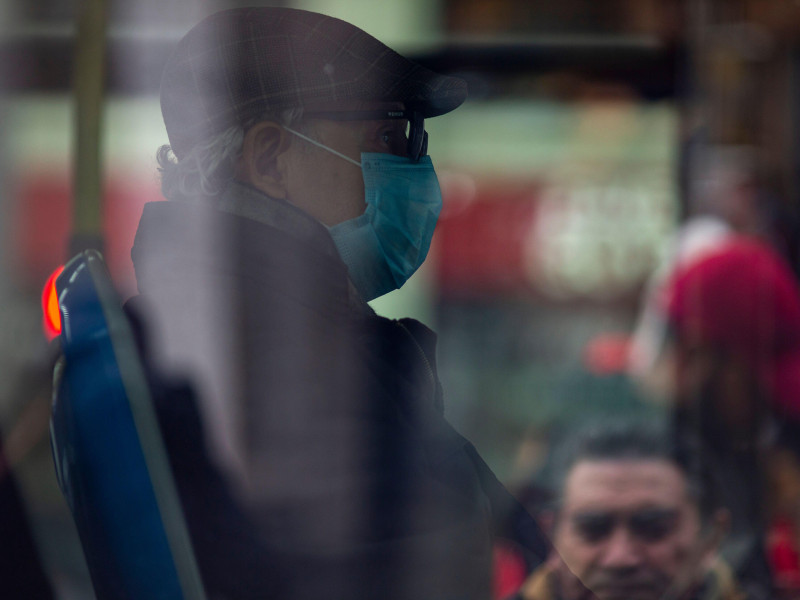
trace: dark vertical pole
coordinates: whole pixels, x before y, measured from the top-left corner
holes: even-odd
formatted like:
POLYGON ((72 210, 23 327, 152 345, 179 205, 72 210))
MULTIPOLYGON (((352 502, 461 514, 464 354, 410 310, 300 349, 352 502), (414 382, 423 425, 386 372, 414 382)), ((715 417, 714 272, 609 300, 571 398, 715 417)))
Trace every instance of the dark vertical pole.
POLYGON ((710 0, 688 0, 685 4, 686 31, 687 35, 685 67, 685 97, 680 99, 686 133, 679 149, 680 181, 680 204, 682 221, 696 212, 697 208, 696 186, 697 164, 709 142, 709 102, 708 83, 705 78, 707 54, 708 50, 707 33, 711 12, 710 0))
POLYGON ((106 0, 80 0, 78 4, 79 11, 75 52, 74 75, 75 125, 73 209, 73 234, 70 244, 70 255, 87 248, 103 249, 101 226, 102 220, 102 171, 101 140, 105 78, 105 62, 107 15, 106 0))
POLYGON ((788 205, 786 212, 790 215, 791 223, 788 227, 789 231, 787 243, 789 258, 795 273, 800 275, 800 108, 798 104, 800 100, 800 43, 793 40, 791 49, 789 53, 789 112, 788 117, 791 134, 789 164, 791 168, 785 186, 787 196, 786 201, 788 205))

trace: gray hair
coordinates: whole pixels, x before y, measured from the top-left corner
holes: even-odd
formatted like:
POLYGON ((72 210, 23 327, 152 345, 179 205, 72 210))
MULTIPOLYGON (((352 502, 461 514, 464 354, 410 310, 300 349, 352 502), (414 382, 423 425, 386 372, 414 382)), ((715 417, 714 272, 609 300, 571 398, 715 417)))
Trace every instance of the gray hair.
POLYGON ((242 124, 235 125, 195 146, 179 161, 169 145, 162 145, 157 152, 157 160, 161 177, 162 194, 169 200, 196 198, 208 199, 218 196, 227 186, 233 176, 236 163, 241 154, 245 133, 256 123, 267 120, 276 122, 285 126, 296 126, 303 116, 302 108, 284 110, 279 115, 266 114, 242 124))

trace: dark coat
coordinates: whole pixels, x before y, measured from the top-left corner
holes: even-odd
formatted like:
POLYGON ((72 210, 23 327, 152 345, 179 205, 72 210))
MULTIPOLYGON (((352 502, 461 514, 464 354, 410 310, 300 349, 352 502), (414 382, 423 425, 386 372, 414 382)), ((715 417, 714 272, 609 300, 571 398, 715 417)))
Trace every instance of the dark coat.
MULTIPOLYGON (((364 302, 354 301, 346 270, 325 228, 288 205, 277 203, 276 226, 188 203, 165 202, 146 205, 132 253, 141 297, 134 299, 154 336, 149 357, 169 379, 159 378, 157 403, 178 487, 206 587, 229 598, 346 598, 489 598, 493 536, 500 518, 514 503, 471 446, 444 419, 441 387, 436 376, 435 333, 410 318, 397 321, 377 316, 364 302), (233 408, 227 435, 215 436, 215 410, 233 408), (216 449, 227 447, 235 460, 221 459, 216 449), (175 385, 176 376, 189 383, 175 385)), ((547 548, 543 539, 533 552, 544 557, 547 548)))
MULTIPOLYGON (((743 593, 740 589, 730 568, 724 561, 717 559, 713 564, 703 582, 695 590, 681 596, 687 600, 754 600, 743 593)), ((517 594, 507 600, 566 600, 558 591, 557 581, 552 564, 544 564, 534 571, 523 584, 517 594)))

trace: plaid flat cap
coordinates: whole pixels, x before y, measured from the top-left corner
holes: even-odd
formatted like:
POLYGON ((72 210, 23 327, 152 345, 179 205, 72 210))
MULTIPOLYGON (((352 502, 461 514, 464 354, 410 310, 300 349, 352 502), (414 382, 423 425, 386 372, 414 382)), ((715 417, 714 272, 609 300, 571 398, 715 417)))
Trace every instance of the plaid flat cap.
POLYGON ((355 102, 405 102, 406 108, 421 112, 425 118, 450 112, 464 101, 467 94, 466 83, 458 78, 439 75, 405 58, 362 30, 344 21, 321 14, 295 9, 271 7, 250 7, 222 11, 205 18, 182 38, 166 64, 161 83, 161 108, 170 143, 176 156, 180 159, 197 143, 231 126, 268 113, 293 108, 312 110, 345 110, 355 102))

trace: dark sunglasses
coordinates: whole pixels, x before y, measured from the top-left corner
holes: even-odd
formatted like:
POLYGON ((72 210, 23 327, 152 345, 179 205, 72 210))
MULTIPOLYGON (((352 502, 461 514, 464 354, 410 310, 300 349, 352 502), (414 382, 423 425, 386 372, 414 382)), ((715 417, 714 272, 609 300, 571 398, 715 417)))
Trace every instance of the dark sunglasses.
POLYGON ((424 128, 424 117, 419 111, 382 109, 382 110, 346 111, 333 111, 309 112, 304 115, 311 118, 319 118, 337 121, 378 120, 406 119, 408 123, 407 140, 407 156, 414 162, 418 162, 420 158, 427 155, 428 135, 424 128))
POLYGON ((670 509, 647 509, 632 513, 625 518, 612 513, 598 512, 579 513, 572 517, 573 525, 583 539, 591 543, 598 543, 608 538, 619 525, 621 521, 632 535, 643 542, 657 542, 667 537, 677 527, 678 517, 678 511, 670 509))

